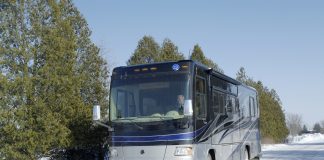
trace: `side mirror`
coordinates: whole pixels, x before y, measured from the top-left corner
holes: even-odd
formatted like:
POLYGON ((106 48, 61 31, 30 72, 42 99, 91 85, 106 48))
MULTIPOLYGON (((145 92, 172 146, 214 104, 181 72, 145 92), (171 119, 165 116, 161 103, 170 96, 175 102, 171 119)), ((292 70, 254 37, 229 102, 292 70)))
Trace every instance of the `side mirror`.
POLYGON ((108 131, 114 131, 114 128, 110 127, 110 126, 100 121, 101 120, 101 116, 100 107, 99 105, 94 105, 93 110, 93 120, 95 124, 108 128, 108 131))
POLYGON ((193 111, 192 100, 185 100, 184 105, 184 115, 187 116, 192 116, 193 115, 193 111))
POLYGON ((100 106, 98 105, 94 105, 93 110, 93 121, 100 121, 101 117, 100 106))

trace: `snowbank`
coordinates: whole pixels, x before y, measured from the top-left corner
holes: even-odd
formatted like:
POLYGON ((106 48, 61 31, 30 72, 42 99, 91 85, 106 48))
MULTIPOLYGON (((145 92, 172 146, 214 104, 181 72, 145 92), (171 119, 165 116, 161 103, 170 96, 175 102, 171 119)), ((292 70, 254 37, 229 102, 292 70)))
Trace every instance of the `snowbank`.
POLYGON ((294 144, 300 144, 315 143, 324 143, 324 135, 319 133, 314 133, 316 134, 306 134, 299 136, 293 137, 291 143, 294 144))
MULTIPOLYGON (((285 150, 289 149, 290 144, 291 145, 298 144, 296 145, 306 144, 304 145, 311 144, 323 144, 324 146, 324 135, 322 134, 317 133, 315 134, 306 134, 299 136, 292 137, 288 137, 289 141, 289 143, 287 144, 266 144, 262 145, 262 151, 280 150, 285 149, 285 150)), ((303 147, 302 145, 301 147, 303 147)))
POLYGON ((262 151, 277 150, 278 149, 287 147, 287 145, 285 144, 271 144, 273 145, 269 144, 265 144, 263 145, 262 146, 262 151))

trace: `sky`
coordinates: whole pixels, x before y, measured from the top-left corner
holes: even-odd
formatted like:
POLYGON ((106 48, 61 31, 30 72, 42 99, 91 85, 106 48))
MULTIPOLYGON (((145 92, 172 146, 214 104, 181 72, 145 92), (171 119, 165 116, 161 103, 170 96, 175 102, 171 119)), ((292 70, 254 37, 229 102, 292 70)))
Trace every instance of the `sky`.
POLYGON ((265 86, 276 90, 282 101, 285 113, 293 113, 302 115, 305 124, 312 128, 314 123, 324 120, 324 71, 324 0, 318 0, 248 0, 244 1, 226 0, 219 1, 211 0, 198 1, 194 0, 165 0, 161 1, 143 0, 90 0, 74 0, 75 4, 81 13, 85 17, 92 32, 91 40, 102 49, 103 55, 112 67, 124 66, 136 48, 138 41, 145 35, 151 35, 160 45, 166 37, 171 39, 178 47, 181 52, 187 57, 195 44, 200 44, 206 56, 218 64, 224 71, 226 75, 235 78, 240 67, 244 67, 248 75, 254 79, 262 81, 265 86))

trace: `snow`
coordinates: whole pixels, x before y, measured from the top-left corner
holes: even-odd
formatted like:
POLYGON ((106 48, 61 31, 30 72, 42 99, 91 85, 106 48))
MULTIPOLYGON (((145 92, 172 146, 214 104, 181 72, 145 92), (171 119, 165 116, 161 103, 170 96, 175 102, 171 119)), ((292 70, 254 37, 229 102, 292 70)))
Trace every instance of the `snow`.
POLYGON ((263 156, 262 156, 261 160, 324 160, 324 135, 322 134, 308 134, 300 136, 292 137, 291 142, 292 143, 286 144, 264 145, 262 147, 262 152, 263 156))
POLYGON ((293 137, 292 142, 293 143, 301 144, 306 143, 324 143, 324 135, 319 133, 315 133, 317 134, 307 134, 299 136, 293 137))

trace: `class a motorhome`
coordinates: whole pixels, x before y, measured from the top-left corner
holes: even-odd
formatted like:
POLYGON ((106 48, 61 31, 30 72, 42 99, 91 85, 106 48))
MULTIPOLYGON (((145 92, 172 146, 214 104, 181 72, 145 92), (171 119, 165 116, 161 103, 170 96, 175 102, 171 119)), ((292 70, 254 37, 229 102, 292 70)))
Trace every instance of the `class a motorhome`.
POLYGON ((112 73, 110 90, 109 121, 105 123, 100 122, 100 106, 94 106, 94 120, 99 123, 109 128, 109 160, 235 160, 258 159, 261 152, 259 122, 259 113, 258 94, 254 88, 245 85, 236 80, 192 60, 183 60, 183 61, 159 63, 121 67, 115 68, 112 73))

